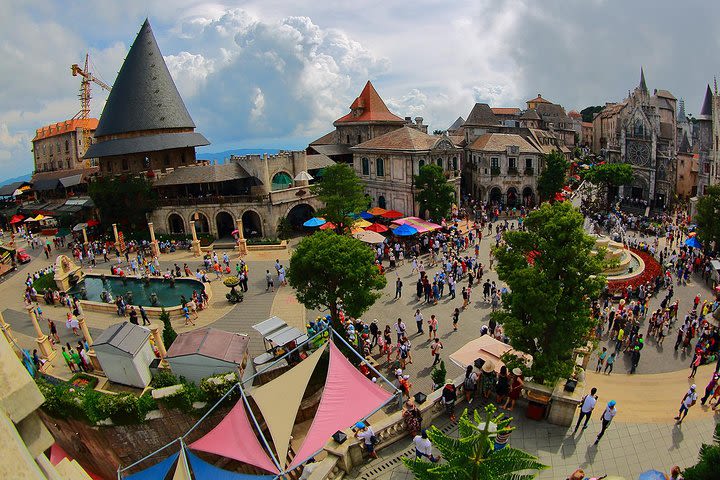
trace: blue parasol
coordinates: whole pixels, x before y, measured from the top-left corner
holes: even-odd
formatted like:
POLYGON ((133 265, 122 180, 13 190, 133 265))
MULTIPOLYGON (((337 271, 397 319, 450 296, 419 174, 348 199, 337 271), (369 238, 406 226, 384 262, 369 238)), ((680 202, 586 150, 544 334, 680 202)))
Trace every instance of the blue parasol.
POLYGON ((667 480, 668 477, 662 472, 655 470, 648 470, 648 471, 641 473, 637 480, 667 480))
POLYGON ((690 237, 685 241, 685 245, 694 248, 701 248, 701 242, 695 237, 690 237))
POLYGON ((360 217, 366 220, 369 220, 374 218, 374 216, 366 211, 364 211, 360 213, 360 217))
POLYGON ((303 223, 303 226, 307 227, 311 227, 313 228, 321 226, 325 224, 326 222, 323 218, 314 217, 310 219, 303 223))
POLYGON ((409 225, 404 224, 406 225, 401 225, 393 230, 393 234, 397 236, 410 236, 418 233, 417 229, 409 225))

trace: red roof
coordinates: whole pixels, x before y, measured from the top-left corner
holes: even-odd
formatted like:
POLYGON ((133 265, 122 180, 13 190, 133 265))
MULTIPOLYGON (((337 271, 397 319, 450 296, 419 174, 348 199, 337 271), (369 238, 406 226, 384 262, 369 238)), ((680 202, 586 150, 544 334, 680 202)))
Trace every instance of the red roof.
POLYGON ((36 130, 36 135, 33 140, 34 141, 59 135, 81 128, 87 130, 96 130, 98 123, 98 119, 92 118, 85 119, 73 119, 48 125, 36 130))
POLYGON ((351 112, 335 121, 335 124, 339 123, 374 122, 404 122, 404 120, 390 112, 384 102, 375 89, 370 81, 368 81, 360 95, 354 101, 350 107, 351 112))
POLYGON ((518 108, 510 107, 512 108, 498 107, 494 107, 490 109, 494 114, 499 115, 519 115, 520 113, 520 109, 518 108))
POLYGON ((531 100, 529 100, 525 103, 553 103, 549 101, 543 98, 542 98, 541 94, 537 94, 539 95, 535 98, 531 100))

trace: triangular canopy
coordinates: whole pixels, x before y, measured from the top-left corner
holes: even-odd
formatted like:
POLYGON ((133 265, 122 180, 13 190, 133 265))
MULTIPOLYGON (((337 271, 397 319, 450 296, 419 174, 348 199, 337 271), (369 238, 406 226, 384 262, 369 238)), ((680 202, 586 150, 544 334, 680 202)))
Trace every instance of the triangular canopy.
POLYGON ((239 400, 224 419, 212 430, 189 446, 193 449, 212 453, 244 462, 276 474, 278 470, 256 437, 246 414, 243 401, 239 400))
POLYGON ((268 475, 254 475, 231 472, 217 467, 204 461, 190 451, 185 451, 186 454, 190 465, 191 465, 195 480, 262 480, 275 478, 274 476, 268 475))
POLYGON ((272 437, 278 459, 282 467, 285 467, 289 443, 298 410, 308 383, 313 372, 322 354, 326 350, 326 345, 324 345, 299 364, 268 383, 256 388, 252 395, 264 418, 272 437))
POLYGON ((171 76, 155 38, 148 20, 146 19, 128 53, 110 92, 95 132, 95 137, 107 136, 139 131, 175 129, 194 129, 195 125, 187 110, 171 76))
POLYGON ((290 468, 295 468, 316 452, 321 449, 336 431, 344 429, 352 425, 359 420, 366 417, 389 400, 392 395, 368 379, 353 366, 334 344, 329 342, 330 354, 327 378, 319 406, 307 435, 290 468))
MULTIPOLYGON (((184 449, 180 451, 180 455, 173 475, 172 480, 192 480, 189 471, 187 460, 184 449)), ((157 478, 163 478, 162 476, 157 478)))
POLYGON ((375 223, 373 223, 373 224, 365 228, 366 230, 375 232, 380 233, 382 233, 387 231, 390 229, 386 226, 381 224, 375 223))
POLYGON ((123 477, 126 480, 149 480, 164 479, 172 466, 179 455, 179 452, 168 457, 164 460, 146 469, 131 475, 123 477))

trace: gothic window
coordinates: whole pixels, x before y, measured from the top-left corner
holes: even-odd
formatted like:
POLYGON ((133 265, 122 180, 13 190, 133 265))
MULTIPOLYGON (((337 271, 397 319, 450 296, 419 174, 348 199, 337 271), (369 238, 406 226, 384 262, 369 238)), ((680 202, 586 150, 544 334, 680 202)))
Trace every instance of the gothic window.
POLYGON ((381 177, 385 176, 384 167, 384 161, 381 157, 376 160, 376 176, 381 177))
POLYGON ((436 160, 436 164, 442 168, 443 166, 443 160, 440 158, 439 158, 436 160))
POLYGON ((642 123, 639 119, 635 121, 634 130, 634 135, 640 137, 644 135, 644 128, 642 123))
POLYGON ((362 168, 362 175, 366 175, 365 176, 369 175, 370 166, 369 161, 369 159, 365 157, 364 156, 361 160, 362 168))
POLYGON ((457 157, 453 157, 452 162, 452 166, 453 170, 458 170, 458 164, 457 157))

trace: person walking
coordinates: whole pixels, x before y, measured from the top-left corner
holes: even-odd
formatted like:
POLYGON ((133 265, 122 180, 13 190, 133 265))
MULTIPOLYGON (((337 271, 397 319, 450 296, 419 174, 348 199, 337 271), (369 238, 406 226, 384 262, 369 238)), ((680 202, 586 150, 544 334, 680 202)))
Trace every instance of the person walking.
POLYGON ((424 334, 423 325, 423 320, 424 322, 423 316, 420 311, 419 309, 416 309, 415 315, 415 319, 417 327, 417 334, 420 335, 424 334))
POLYGON ((474 399, 479 377, 474 371, 473 365, 467 365, 465 375, 463 386, 464 395, 466 400, 471 405, 474 399))
POLYGON ((640 360, 641 355, 640 350, 640 346, 635 346, 632 353, 631 354, 631 367, 630 374, 634 374, 635 373, 640 360))
POLYGON ((702 356, 703 355, 698 352, 696 352, 690 366, 691 368, 691 372, 688 378, 694 378, 698 368, 702 362, 702 356))
POLYGON ((614 352, 607 358, 605 367, 603 373, 610 375, 613 369, 615 360, 616 358, 616 353, 614 352))
POLYGON ((677 425, 681 424, 685 417, 686 417, 690 407, 694 406, 697 400, 696 385, 692 384, 682 399, 678 414, 674 419, 677 420, 677 425))
POLYGON ((148 325, 150 325, 151 321, 150 323, 147 313, 143 307, 144 306, 140 305, 139 308, 140 315, 142 319, 143 323, 143 326, 148 325))
POLYGON ((457 331, 458 330, 457 325, 459 321, 460 312, 460 308, 455 308, 453 313, 452 315, 452 319, 453 331, 457 331))
POLYGON ((701 404, 704 406, 708 398, 712 396, 718 384, 718 380, 720 379, 720 374, 714 373, 710 381, 706 386, 705 393, 701 400, 701 404))
POLYGON ((428 321, 428 325, 429 333, 428 341, 429 341, 433 338, 437 339, 437 333, 438 321, 434 313, 428 321))
POLYGON ((435 337, 433 342, 431 345, 431 353, 434 357, 433 366, 439 363, 440 363, 440 352, 443 348, 443 345, 439 338, 435 337))
POLYGON ((606 409, 601 416, 602 424, 601 430, 596 439, 593 445, 597 445, 615 416, 616 416, 617 412, 616 403, 614 399, 608 402, 606 409))
POLYGON ((599 354, 596 369, 596 373, 600 373, 602 369, 604 362, 608 355, 607 347, 603 347, 602 352, 599 354))
POLYGON ((416 460, 419 460, 420 458, 427 457, 430 462, 435 463, 440 461, 441 457, 440 454, 436 457, 432 455, 432 444, 427 435, 427 431, 423 429, 420 435, 416 435, 413 440, 415 446, 416 460))
POLYGON ((396 279, 395 299, 399 299, 402 295, 402 291, 403 283, 399 276, 396 279))
POLYGON ((405 335, 406 331, 406 326, 403 321, 399 317, 395 325, 395 329, 398 343, 401 343, 402 339, 405 335))
POLYGON ((582 428, 582 430, 586 429, 593 410, 595 407, 598 397, 596 394, 598 389, 594 387, 591 390, 590 394, 584 396, 581 403, 580 408, 580 413, 574 430, 573 435, 578 431, 580 424, 585 417, 585 421, 582 428))

